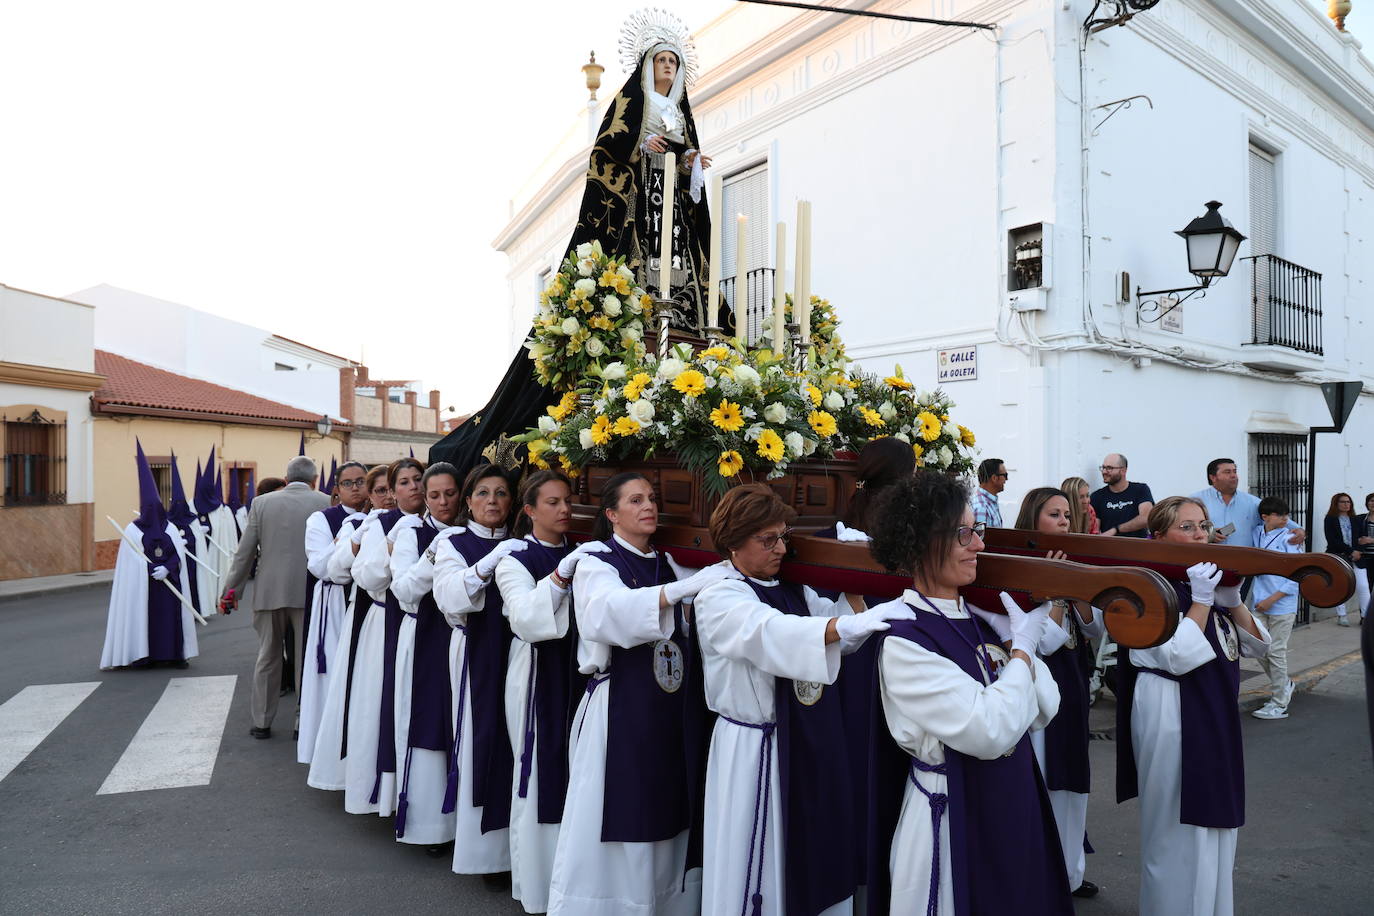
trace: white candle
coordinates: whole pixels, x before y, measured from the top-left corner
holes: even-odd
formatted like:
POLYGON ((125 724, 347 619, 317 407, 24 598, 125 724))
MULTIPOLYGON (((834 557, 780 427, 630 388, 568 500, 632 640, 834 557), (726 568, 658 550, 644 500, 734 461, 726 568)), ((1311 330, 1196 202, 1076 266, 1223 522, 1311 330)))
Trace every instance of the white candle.
POLYGON ((797 261, 795 269, 794 292, 794 315, 799 326, 799 341, 803 354, 808 353, 810 345, 810 274, 811 270, 810 223, 810 203, 806 201, 799 201, 797 215, 797 261))
POLYGON ((721 269, 722 245, 722 182, 720 177, 712 178, 709 199, 709 213, 711 220, 711 227, 708 262, 709 277, 707 303, 707 325, 712 328, 719 327, 719 285, 721 269))
POLYGON ((786 298, 786 224, 780 221, 776 227, 776 239, 775 243, 776 261, 774 280, 774 298, 771 335, 772 339, 772 349, 775 354, 783 354, 786 339, 785 324, 786 298))
POLYGON ((736 286, 735 301, 735 314, 737 323, 741 321, 747 321, 747 274, 748 270, 747 257, 747 242, 748 216, 738 213, 737 218, 736 286))
POLYGON ((659 291, 660 299, 671 299, 671 283, 674 201, 676 170, 676 154, 669 150, 664 156, 664 193, 661 228, 659 291))

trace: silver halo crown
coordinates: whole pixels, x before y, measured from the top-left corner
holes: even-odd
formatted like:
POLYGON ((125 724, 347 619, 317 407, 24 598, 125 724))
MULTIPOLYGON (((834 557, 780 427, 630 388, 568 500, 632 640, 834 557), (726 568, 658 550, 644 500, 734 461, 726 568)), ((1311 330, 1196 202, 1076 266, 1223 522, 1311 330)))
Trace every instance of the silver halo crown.
POLYGON ((630 15, 622 26, 620 38, 620 53, 622 68, 626 73, 635 73, 644 54, 656 44, 667 44, 679 53, 685 88, 694 83, 697 72, 697 53, 690 33, 685 25, 675 14, 656 7, 639 9, 630 15))

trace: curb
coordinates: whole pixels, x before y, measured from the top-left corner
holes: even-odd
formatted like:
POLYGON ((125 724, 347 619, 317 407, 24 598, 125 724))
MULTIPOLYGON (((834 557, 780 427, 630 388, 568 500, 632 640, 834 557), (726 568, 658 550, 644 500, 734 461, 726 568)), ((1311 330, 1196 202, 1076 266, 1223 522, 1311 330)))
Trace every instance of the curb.
MULTIPOLYGON (((1361 650, 1357 649, 1318 665, 1307 669, 1292 676, 1295 694, 1310 691, 1327 676, 1346 665, 1361 660, 1361 650)), ((1260 690, 1252 690, 1242 693, 1239 698, 1239 708, 1242 713, 1248 713, 1263 706, 1270 696, 1268 688, 1260 690)))
POLYGON ((94 578, 89 581, 71 582, 25 591, 10 592, 0 591, 0 605, 25 599, 103 587, 108 587, 111 583, 109 579, 94 578))

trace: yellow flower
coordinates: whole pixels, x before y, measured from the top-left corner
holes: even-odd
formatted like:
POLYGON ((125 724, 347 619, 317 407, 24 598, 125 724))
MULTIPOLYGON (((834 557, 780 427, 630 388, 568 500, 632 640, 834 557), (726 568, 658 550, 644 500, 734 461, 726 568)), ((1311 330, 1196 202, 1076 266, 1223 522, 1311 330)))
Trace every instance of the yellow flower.
POLYGON ((586 290, 574 286, 568 298, 571 303, 576 303, 577 301, 586 300, 589 294, 586 290))
POLYGON ((720 405, 711 412, 710 419, 715 426, 727 432, 734 432, 743 426, 744 419, 739 406, 727 400, 723 400, 720 405))
POLYGON ((610 318, 603 314, 597 314, 588 320, 588 324, 593 327, 602 330, 609 330, 613 327, 613 323, 610 318))
POLYGON ((641 424, 629 416, 622 416, 616 420, 613 427, 613 431, 616 435, 624 437, 636 434, 641 430, 641 424))
POLYGON ((933 441, 939 437, 942 428, 940 420, 933 414, 928 411, 922 411, 917 416, 917 420, 921 426, 919 433, 922 439, 928 442, 933 441))
POLYGON ((673 380, 672 387, 688 397, 697 397, 706 391, 706 378, 700 371, 693 369, 686 369, 673 380))
POLYGON ((728 358, 730 351, 725 346, 716 345, 703 350, 701 354, 702 358, 712 359, 719 361, 728 358))
POLYGON ((767 460, 776 462, 782 458, 784 453, 784 443, 781 437, 771 429, 764 429, 757 441, 757 451, 760 456, 767 460))
POLYGON ((869 407, 860 404, 857 409, 867 425, 874 427, 884 427, 885 423, 878 412, 869 407))
POLYGON ((631 380, 624 386, 624 394, 626 399, 630 401, 637 400, 641 395, 645 387, 652 382, 652 378, 648 373, 640 372, 635 374, 631 380))
POLYGON ((744 463, 742 457, 738 451, 732 450, 721 452, 718 461, 718 469, 721 476, 727 478, 736 475, 743 467, 744 463))
POLYGON ((640 299, 640 306, 647 312, 651 310, 654 304, 655 299, 646 292, 640 299))
POLYGON ((911 390, 913 386, 910 382, 899 376, 885 377, 884 382, 893 388, 901 390, 911 390))
POLYGON ((808 417, 808 422, 813 430, 820 436, 833 436, 837 430, 837 425, 833 415, 825 411, 814 411, 808 417))
POLYGON ((566 392, 562 396, 558 404, 548 406, 547 410, 547 414, 555 420, 561 422, 571 413, 576 404, 576 394, 573 392, 566 392))
POLYGON ((611 439, 611 420, 605 415, 599 415, 595 420, 591 428, 591 437, 594 445, 604 445, 611 439))
POLYGON ((606 287, 615 287, 617 279, 620 279, 614 267, 608 267, 599 278, 598 282, 599 286, 606 287))
POLYGON ((967 428, 961 425, 957 425, 959 433, 959 439, 962 445, 969 447, 975 446, 976 442, 975 436, 973 432, 967 428))
POLYGON ((822 393, 820 389, 813 385, 807 385, 806 392, 813 405, 819 407, 822 400, 822 393))
POLYGON ((548 461, 541 456, 551 447, 551 443, 546 439, 541 438, 529 442, 527 446, 528 453, 531 463, 542 469, 549 469, 548 461))
POLYGON ((628 295, 632 292, 629 282, 622 276, 617 274, 614 281, 611 286, 619 295, 628 295))
POLYGON ((574 479, 580 476, 581 470, 575 465, 571 461, 566 455, 559 455, 558 460, 563 471, 569 478, 574 479))
POLYGON ((591 313, 595 308, 594 304, 588 299, 583 299, 580 304, 580 308, 585 313, 591 313))
POLYGON ((922 457, 926 449, 918 443, 912 443, 912 447, 916 460, 917 466, 922 466, 923 462, 922 457))

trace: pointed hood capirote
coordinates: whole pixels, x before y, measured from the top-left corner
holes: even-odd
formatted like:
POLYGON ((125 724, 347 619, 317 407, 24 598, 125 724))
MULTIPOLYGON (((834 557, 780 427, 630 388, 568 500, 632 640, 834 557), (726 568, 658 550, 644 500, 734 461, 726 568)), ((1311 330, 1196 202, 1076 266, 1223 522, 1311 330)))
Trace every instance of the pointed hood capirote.
POLYGON ((300 434, 300 438, 298 456, 305 456, 306 452, 305 449, 306 441, 305 432, 303 429, 300 434))
POLYGON ((196 511, 202 515, 207 515, 222 505, 216 485, 215 454, 215 448, 213 445, 203 474, 198 480, 194 497, 196 511))
POLYGON ((139 514, 134 523, 145 532, 165 529, 167 521, 167 513, 163 506, 158 488, 140 441, 136 439, 136 470, 139 486, 139 514))
POLYGON ((247 509, 251 509, 251 505, 256 493, 256 468, 249 470, 249 485, 247 489, 246 500, 243 505, 247 509))
POLYGON ((242 471, 240 470, 236 473, 231 471, 229 486, 227 487, 224 499, 225 504, 236 514, 240 508, 244 506, 240 494, 240 486, 242 475, 242 471))
POLYGON ((167 515, 169 520, 179 528, 184 528, 197 516, 189 504, 180 475, 176 457, 174 452, 171 457, 171 499, 167 515))

